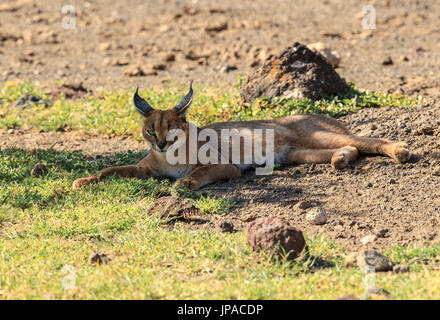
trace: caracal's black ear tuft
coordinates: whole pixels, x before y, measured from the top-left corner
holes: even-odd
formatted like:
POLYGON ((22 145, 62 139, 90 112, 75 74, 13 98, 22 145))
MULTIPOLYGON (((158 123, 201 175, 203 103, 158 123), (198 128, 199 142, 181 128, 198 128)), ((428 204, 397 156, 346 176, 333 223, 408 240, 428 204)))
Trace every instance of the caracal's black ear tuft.
POLYGON ((133 98, 134 105, 137 111, 142 115, 146 117, 147 116, 154 110, 148 103, 148 102, 141 97, 139 96, 138 92, 138 88, 137 88, 133 98))
POLYGON ((189 91, 179 103, 174 107, 175 111, 179 113, 180 115, 184 115, 189 106, 191 105, 193 96, 193 92, 192 85, 193 81, 191 79, 190 87, 189 91))

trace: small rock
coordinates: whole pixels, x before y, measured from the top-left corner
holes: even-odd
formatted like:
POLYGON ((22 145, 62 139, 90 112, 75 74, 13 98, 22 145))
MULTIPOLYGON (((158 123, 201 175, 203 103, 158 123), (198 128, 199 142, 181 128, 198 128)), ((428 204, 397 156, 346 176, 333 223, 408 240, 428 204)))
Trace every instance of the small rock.
POLYGON ((410 60, 409 59, 407 56, 401 56, 400 59, 400 61, 406 62, 410 60))
POLYGON ((314 51, 320 54, 335 68, 339 66, 341 58, 338 52, 327 47, 322 43, 320 42, 316 42, 318 43, 313 43, 306 46, 311 50, 314 51))
POLYGON ((222 221, 219 225, 219 227, 222 232, 231 233, 234 231, 234 225, 230 222, 226 221, 222 221))
POLYGON ((94 264, 108 264, 111 260, 106 254, 102 253, 92 253, 89 257, 88 259, 89 263, 94 264))
POLYGON ((50 101, 28 93, 26 93, 17 100, 14 105, 14 108, 23 109, 36 105, 44 105, 44 107, 48 107, 52 104, 51 103, 50 101))
POLYGON ((294 187, 291 189, 292 193, 297 194, 301 194, 303 191, 301 187, 294 187))
POLYGON ((295 204, 295 206, 293 208, 294 211, 300 211, 311 208, 312 207, 315 205, 313 202, 306 200, 302 200, 295 204))
POLYGON ((221 22, 217 23, 211 24, 205 27, 205 31, 210 32, 220 32, 228 29, 228 25, 227 22, 221 22))
POLYGON ((397 264, 399 265, 394 265, 393 268, 393 272, 398 273, 406 273, 410 271, 410 268, 408 264, 397 264))
POLYGON ((313 208, 307 212, 306 219, 307 220, 313 224, 318 225, 322 225, 326 223, 328 218, 326 211, 321 208, 315 207, 317 208, 313 208))
POLYGON ((246 214, 240 219, 244 222, 249 222, 255 220, 257 218, 257 214, 253 213, 248 213, 250 214, 246 214))
POLYGON ((0 12, 14 12, 20 9, 23 5, 22 3, 18 3, 18 0, 17 3, 12 2, 10 3, 2 3, 0 6, 0 12))
POLYGON ((168 219, 185 219, 198 213, 199 211, 196 207, 180 199, 175 198, 171 196, 165 196, 157 199, 151 206, 148 211, 148 215, 154 215, 158 214, 161 218, 168 219))
POLYGON ((124 70, 124 74, 131 77, 138 76, 144 76, 145 74, 144 70, 139 66, 137 65, 133 65, 128 67, 124 70))
POLYGON ((98 48, 99 48, 100 51, 106 51, 110 49, 111 48, 111 44, 107 42, 103 43, 101 43, 98 48))
POLYGON ((227 64, 227 65, 224 66, 219 69, 220 72, 224 73, 228 73, 230 72, 238 69, 237 66, 227 64))
POLYGON ((167 62, 171 62, 175 61, 175 55, 173 54, 166 54, 164 55, 163 56, 163 61, 169 63, 167 62))
POLYGON ((440 167, 438 167, 434 169, 432 174, 435 176, 440 176, 440 167))
POLYGON ((34 167, 31 172, 31 176, 36 177, 40 177, 45 173, 48 171, 46 167, 43 163, 37 163, 34 167))
POLYGON ((65 83, 59 86, 50 89, 50 94, 52 98, 56 98, 60 95, 64 95, 66 99, 77 99, 82 97, 91 92, 92 91, 88 89, 83 86, 82 82, 77 82, 79 83, 65 83))
POLYGON ((389 57, 383 61, 382 64, 385 65, 393 65, 393 61, 391 57, 389 57))
POLYGON ((364 250, 360 252, 359 253, 357 257, 357 264, 360 269, 362 269, 366 267, 366 266, 370 266, 374 268, 376 272, 384 271, 388 271, 392 270, 393 265, 391 261, 389 259, 378 252, 374 250, 364 250))
POLYGON ((166 64, 160 63, 156 64, 151 65, 151 70, 159 70, 161 71, 166 69, 166 64))
POLYGON ((382 229, 378 230, 375 234, 377 237, 384 238, 387 236, 388 230, 389 229, 382 229))
POLYGON ((113 59, 109 62, 111 66, 122 66, 129 65, 129 61, 125 59, 119 59, 115 58, 117 59, 113 59))
POLYGON ((357 260, 358 252, 352 252, 347 255, 346 255, 344 264, 346 268, 347 267, 352 267, 356 266, 357 262, 357 260))
POLYGON ((366 245, 373 242, 377 240, 377 236, 374 234, 370 234, 364 237, 360 240, 362 244, 366 245))
POLYGON ((253 251, 259 253, 262 251, 271 258, 277 258, 279 259, 284 257, 289 260, 292 260, 300 256, 306 246, 306 243, 302 232, 289 224, 285 219, 278 217, 267 217, 257 219, 249 224, 247 240, 253 251))

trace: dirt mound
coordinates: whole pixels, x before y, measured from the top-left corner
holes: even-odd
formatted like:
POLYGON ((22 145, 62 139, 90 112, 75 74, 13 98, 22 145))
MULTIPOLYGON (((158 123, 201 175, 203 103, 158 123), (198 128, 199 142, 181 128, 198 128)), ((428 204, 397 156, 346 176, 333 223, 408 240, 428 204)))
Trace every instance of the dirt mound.
POLYGON ((249 102, 260 97, 275 97, 280 96, 290 98, 306 98, 317 99, 325 95, 335 94, 345 89, 346 85, 331 65, 321 55, 316 53, 305 46, 295 42, 292 47, 287 48, 277 56, 272 57, 259 69, 252 73, 244 80, 240 93, 244 100, 249 102))
POLYGON ((70 83, 72 84, 67 83, 50 89, 50 95, 54 98, 58 97, 60 95, 64 95, 66 99, 76 99, 81 98, 87 94, 92 92, 83 86, 82 82, 78 82, 80 83, 70 83))
POLYGON ((253 250, 258 253, 262 251, 272 258, 281 258, 285 257, 290 260, 297 258, 306 246, 305 240, 301 231, 293 227, 284 219, 277 217, 268 217, 266 218, 260 218, 250 223, 248 227, 248 242, 253 250))
POLYGON ((175 219, 185 219, 195 214, 199 211, 196 207, 179 199, 175 198, 171 196, 165 196, 158 199, 153 203, 148 212, 149 215, 154 215, 158 214, 161 218, 174 220, 175 219))
POLYGON ((34 105, 45 105, 43 106, 48 107, 51 105, 50 101, 28 93, 27 93, 23 95, 14 103, 14 108, 21 109, 25 109, 34 105))

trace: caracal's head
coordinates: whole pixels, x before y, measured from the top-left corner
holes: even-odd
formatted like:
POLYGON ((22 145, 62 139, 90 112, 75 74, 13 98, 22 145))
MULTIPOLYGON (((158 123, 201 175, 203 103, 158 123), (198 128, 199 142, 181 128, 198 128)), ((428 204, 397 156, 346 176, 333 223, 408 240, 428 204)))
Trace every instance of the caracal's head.
POLYGON ((136 110, 143 116, 144 120, 142 131, 143 136, 151 145, 153 149, 160 153, 165 153, 174 141, 167 141, 167 137, 175 133, 177 129, 185 130, 187 127, 186 116, 186 112, 192 101, 193 94, 192 83, 191 82, 189 91, 179 103, 174 108, 167 110, 156 110, 151 107, 148 102, 139 96, 137 88, 133 99, 136 110))

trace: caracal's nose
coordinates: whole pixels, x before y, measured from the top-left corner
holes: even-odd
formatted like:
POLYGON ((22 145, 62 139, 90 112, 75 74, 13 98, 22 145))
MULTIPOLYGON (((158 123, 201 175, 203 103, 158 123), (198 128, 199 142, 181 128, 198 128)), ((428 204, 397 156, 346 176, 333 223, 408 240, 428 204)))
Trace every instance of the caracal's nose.
POLYGON ((166 142, 162 141, 158 141, 160 142, 157 142, 157 145, 160 150, 161 150, 166 146, 166 142))

